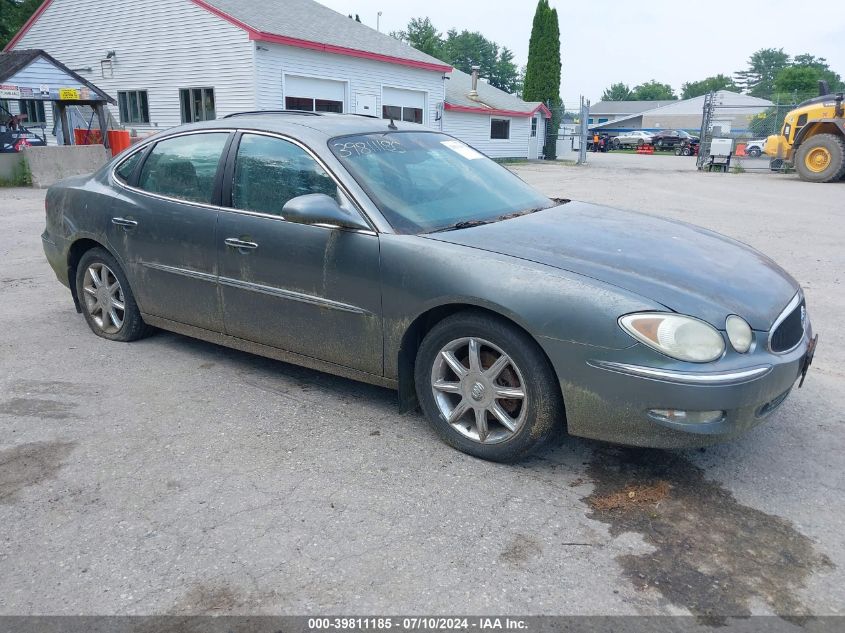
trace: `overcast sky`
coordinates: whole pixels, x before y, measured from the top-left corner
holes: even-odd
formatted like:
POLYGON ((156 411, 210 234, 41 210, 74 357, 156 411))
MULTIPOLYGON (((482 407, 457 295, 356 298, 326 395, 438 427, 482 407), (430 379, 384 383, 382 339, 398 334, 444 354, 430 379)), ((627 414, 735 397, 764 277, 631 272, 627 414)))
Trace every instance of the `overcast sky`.
MULTIPOLYGON (((811 14, 801 2, 781 0, 711 0, 704 2, 685 0, 646 0, 636 3, 604 0, 550 1, 559 14, 562 44, 562 96, 567 105, 576 103, 581 93, 595 102, 612 82, 622 81, 632 86, 653 78, 672 85, 679 93, 681 84, 719 73, 730 74, 746 66, 747 58, 757 49, 767 47, 783 48, 792 55, 807 52, 826 58, 834 70, 845 76, 845 2, 828 2, 814 8, 811 14)), ((491 0, 404 0, 400 2, 381 0, 318 0, 343 14, 358 13, 364 23, 375 28, 377 12, 382 10, 381 31, 401 30, 412 17, 427 16, 443 32, 451 28, 475 30, 513 51, 520 66, 526 63, 532 21, 536 3, 530 0, 502 3, 491 0)))

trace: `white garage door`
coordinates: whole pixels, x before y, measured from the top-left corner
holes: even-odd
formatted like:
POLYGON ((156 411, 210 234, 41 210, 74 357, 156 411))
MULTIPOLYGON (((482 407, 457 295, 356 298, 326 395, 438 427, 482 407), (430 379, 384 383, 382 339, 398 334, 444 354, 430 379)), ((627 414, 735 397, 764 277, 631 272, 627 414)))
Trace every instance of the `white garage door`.
POLYGON ((344 111, 346 88, 346 82, 290 75, 285 75, 285 108, 312 111, 323 111, 340 112, 344 111))
POLYGON ((426 105, 426 93, 422 91, 384 87, 382 94, 382 117, 418 123, 422 124, 424 120, 424 113, 426 105))

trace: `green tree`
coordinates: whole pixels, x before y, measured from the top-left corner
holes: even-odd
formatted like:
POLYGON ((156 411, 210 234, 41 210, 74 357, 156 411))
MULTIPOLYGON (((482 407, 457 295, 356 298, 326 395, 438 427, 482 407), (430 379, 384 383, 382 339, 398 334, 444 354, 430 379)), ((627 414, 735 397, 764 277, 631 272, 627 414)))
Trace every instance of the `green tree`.
POLYGON ((4 48, 23 25, 41 4, 41 0, 0 0, 0 49, 4 48))
POLYGON ((768 99, 774 94, 776 77, 781 70, 790 65, 790 56, 781 49, 766 48, 759 50, 752 54, 748 61, 748 69, 736 73, 737 81, 745 91, 752 96, 768 99))
POLYGON ((472 73, 472 67, 476 65, 480 67, 480 75, 490 80, 495 74, 495 69, 499 56, 499 48, 497 44, 487 39, 479 32, 472 32, 465 30, 459 32, 454 29, 447 31, 447 36, 443 46, 443 59, 459 70, 468 73, 472 73))
POLYGON ((553 117, 550 124, 544 151, 545 156, 552 159, 556 158, 556 138, 561 116, 560 108, 561 100, 560 95, 561 73, 560 30, 556 9, 551 8, 547 0, 539 0, 534 17, 529 45, 528 61, 526 69, 523 93, 523 98, 527 101, 540 101, 552 106, 553 117))
POLYGON ((634 87, 633 92, 633 100, 645 101, 662 100, 673 100, 677 99, 671 86, 672 85, 660 83, 653 79, 649 81, 634 87))
POLYGON ((736 92, 740 89, 732 78, 720 73, 720 74, 706 78, 700 81, 686 82, 681 86, 681 99, 688 99, 703 95, 713 91, 726 90, 736 92))
POLYGON ((420 51, 430 55, 439 59, 443 59, 442 55, 444 42, 441 34, 434 26, 428 17, 423 18, 412 18, 409 22, 405 30, 391 32, 390 35, 397 39, 402 40, 420 51))
POLYGON ((612 83, 610 87, 605 90, 601 98, 602 101, 622 101, 633 100, 633 94, 629 86, 622 82, 612 83))

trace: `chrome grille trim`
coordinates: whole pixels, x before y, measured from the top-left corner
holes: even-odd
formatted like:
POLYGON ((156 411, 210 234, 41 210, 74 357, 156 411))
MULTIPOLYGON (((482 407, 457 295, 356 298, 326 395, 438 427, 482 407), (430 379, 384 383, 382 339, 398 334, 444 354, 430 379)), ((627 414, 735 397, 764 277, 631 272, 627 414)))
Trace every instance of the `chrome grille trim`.
MULTIPOLYGON (((772 349, 772 339, 774 334, 780 326, 804 300, 803 292, 799 290, 777 318, 768 333, 766 348, 770 353, 779 354, 786 354, 796 349, 804 338, 803 334, 793 347, 780 351, 776 351, 772 349)), ((804 335, 807 329, 805 325, 804 335)))

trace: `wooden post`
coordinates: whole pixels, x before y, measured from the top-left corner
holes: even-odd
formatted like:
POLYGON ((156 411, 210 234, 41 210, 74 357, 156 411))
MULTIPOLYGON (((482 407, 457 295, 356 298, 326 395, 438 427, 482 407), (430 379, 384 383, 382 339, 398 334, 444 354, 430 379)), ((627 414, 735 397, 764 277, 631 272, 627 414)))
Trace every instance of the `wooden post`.
POLYGON ((101 132, 101 138, 106 149, 110 149, 110 145, 108 135, 108 124, 104 104, 98 103, 95 107, 101 132))
POLYGON ((65 103, 60 101, 56 103, 59 110, 63 136, 63 145, 72 145, 72 131, 70 126, 65 103))

